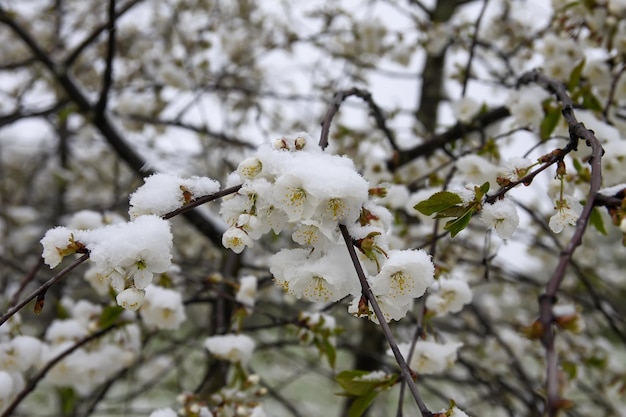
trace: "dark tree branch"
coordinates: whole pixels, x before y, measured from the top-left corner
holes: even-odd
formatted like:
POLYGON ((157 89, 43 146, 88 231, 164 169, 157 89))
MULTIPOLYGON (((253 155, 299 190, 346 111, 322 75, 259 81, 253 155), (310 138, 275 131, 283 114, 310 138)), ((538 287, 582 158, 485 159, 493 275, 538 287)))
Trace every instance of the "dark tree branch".
POLYGON ((107 30, 108 32, 107 47, 106 66, 104 71, 100 97, 95 107, 95 112, 99 115, 105 113, 107 107, 108 97, 113 81, 113 67, 115 52, 115 37, 116 27, 115 0, 109 0, 108 5, 108 17, 107 30))
POLYGON ((540 310, 540 321, 543 330, 542 341, 546 351, 547 372, 546 381, 547 394, 546 405, 547 416, 555 417, 562 406, 562 400, 559 395, 557 356, 554 346, 554 316, 552 308, 556 300, 556 295, 565 276, 565 271, 573 256, 575 249, 580 245, 601 185, 601 159, 604 152, 600 143, 592 131, 588 129, 576 119, 573 107, 573 102, 567 93, 565 85, 549 78, 538 71, 533 71, 523 75, 520 79, 520 84, 535 82, 554 95, 563 105, 562 113, 569 127, 570 141, 566 147, 565 151, 576 150, 579 138, 584 139, 592 152, 589 162, 591 166, 591 175, 590 188, 584 208, 576 224, 574 234, 559 258, 559 262, 546 286, 545 293, 539 298, 540 310))
POLYGON ((31 118, 44 117, 57 112, 67 105, 67 101, 60 101, 45 109, 30 111, 24 111, 16 110, 15 112, 0 117, 0 128, 6 125, 8 125, 25 118, 31 118))
MULTIPOLYGON (((65 59, 62 64, 66 68, 70 67, 78 58, 82 52, 98 38, 102 32, 104 32, 109 26, 109 22, 95 27, 91 34, 86 37, 65 59)), ((118 19, 132 8, 144 0, 132 0, 120 8, 120 9, 115 15, 114 21, 118 19)))
POLYGON ((387 161, 387 167, 392 172, 404 165, 418 158, 426 158, 432 155, 436 150, 444 148, 447 144, 452 143, 460 139, 467 134, 479 131, 492 124, 502 120, 510 116, 508 108, 501 106, 490 110, 477 116, 470 124, 458 123, 446 131, 436 135, 429 140, 408 150, 403 151, 393 158, 387 161))
POLYGON ((390 144, 395 151, 399 152, 394 133, 387 127, 386 120, 381 109, 373 100, 370 93, 366 90, 355 88, 350 89, 337 92, 334 96, 330 106, 321 123, 322 129, 319 145, 324 150, 328 145, 328 140, 331 124, 334 117, 338 111, 341 104, 345 99, 351 96, 357 96, 367 103, 370 109, 370 113, 374 118, 378 127, 385 135, 390 144))

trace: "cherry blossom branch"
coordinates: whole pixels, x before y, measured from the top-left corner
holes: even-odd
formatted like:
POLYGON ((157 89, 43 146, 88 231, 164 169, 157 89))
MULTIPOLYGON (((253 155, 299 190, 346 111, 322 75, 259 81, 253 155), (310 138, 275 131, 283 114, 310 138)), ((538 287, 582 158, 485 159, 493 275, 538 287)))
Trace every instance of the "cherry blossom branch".
POLYGON ((0 326, 3 324, 13 316, 32 300, 39 297, 44 294, 47 290, 49 288, 70 272, 89 258, 89 254, 85 253, 79 258, 63 269, 56 274, 23 300, 19 303, 9 309, 0 319, 0 326))
POLYGON ((556 295, 565 276, 565 271, 573 256, 575 249, 580 245, 593 208, 598 191, 601 185, 601 159, 604 152, 600 143, 592 131, 588 129, 576 119, 573 109, 573 102, 567 93, 565 85, 547 77, 536 70, 525 74, 521 77, 519 83, 523 84, 532 82, 538 84, 554 95, 563 105, 562 113, 569 127, 570 141, 565 150, 577 150, 578 139, 585 139, 587 145, 591 147, 591 156, 589 160, 591 167, 591 174, 590 187, 585 205, 577 222, 573 236, 560 256, 558 264, 546 286, 545 292, 539 297, 540 315, 539 321, 543 331, 541 340, 546 352, 547 379, 546 384, 547 395, 546 404, 546 412, 548 416, 554 417, 563 406, 563 399, 560 399, 557 363, 557 356, 554 346, 554 316, 552 308, 556 300, 556 295))
POLYGON ((362 288, 363 293, 374 311, 383 333, 387 341, 400 368, 402 377, 404 381, 407 385, 414 398, 422 416, 425 417, 432 417, 432 413, 427 407, 420 395, 418 388, 413 379, 412 373, 407 363, 403 357, 392 334, 391 330, 384 316, 370 287, 354 248, 353 241, 346 226, 340 223, 339 227, 346 245, 362 288))
MULTIPOLYGON (((9 309, 0 319, 0 326, 3 324, 31 301, 36 298, 40 297, 53 285, 70 272, 89 258, 89 253, 84 253, 82 256, 56 274, 23 300, 9 309)), ((199 197, 186 205, 161 216, 166 220, 189 211, 198 206, 236 192, 243 186, 237 185, 206 196, 199 197)))
POLYGON ((351 96, 357 96, 367 103, 379 129, 384 133, 393 149, 397 152, 400 152, 395 139, 395 135, 387 126, 385 117, 382 110, 373 100, 371 94, 365 90, 357 88, 351 88, 351 89, 340 91, 335 94, 328 110, 321 124, 322 128, 321 137, 319 145, 324 150, 328 145, 328 140, 331 124, 334 117, 338 111, 341 104, 345 99, 351 96))
POLYGON ((56 364, 81 347, 111 331, 119 326, 119 324, 112 324, 82 339, 56 356, 51 360, 31 378, 24 388, 19 393, 13 401, 9 404, 0 417, 9 417, 21 402, 35 389, 38 384, 56 364))
POLYGON ((242 184, 224 189, 215 193, 204 196, 199 197, 187 204, 177 209, 163 215, 162 218, 167 220, 180 214, 185 213, 194 208, 203 204, 210 202, 227 195, 233 194, 240 190, 242 186, 242 184))

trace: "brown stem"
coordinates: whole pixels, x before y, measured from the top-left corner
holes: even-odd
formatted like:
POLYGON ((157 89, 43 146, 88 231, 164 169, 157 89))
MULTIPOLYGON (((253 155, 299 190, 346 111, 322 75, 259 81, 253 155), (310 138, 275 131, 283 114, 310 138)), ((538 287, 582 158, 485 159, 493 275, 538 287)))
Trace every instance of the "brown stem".
POLYGON ((421 397, 418 388, 413 379, 410 368, 403 357, 393 336, 390 328, 370 287, 361 265, 354 247, 352 239, 346 226, 340 223, 339 228, 342 234, 361 285, 363 293, 366 297, 374 312, 386 339, 400 368, 402 377, 414 398, 422 416, 423 417, 432 417, 433 413, 428 408, 421 397))
POLYGON ((577 222, 573 236, 561 254, 558 264, 548 282, 544 293, 539 298, 540 315, 539 319, 543 327, 542 343, 546 351, 546 365, 547 369, 546 382, 547 397, 546 404, 546 412, 549 417, 556 417, 560 408, 560 402, 557 364, 558 360, 554 345, 555 334, 553 325, 554 319, 552 308, 556 300, 556 295, 565 276, 565 271, 573 256, 575 249, 580 245, 595 204, 595 200, 601 185, 601 159, 604 152, 600 143, 592 131, 588 129, 576 119, 573 109, 573 102, 567 93, 565 85, 549 78, 538 71, 533 71, 523 75, 520 79, 520 84, 532 82, 537 83, 556 96, 563 106, 562 113, 568 124, 570 136, 570 141, 564 151, 576 150, 579 138, 585 139, 587 145, 591 147, 592 152, 589 161, 591 168, 591 176, 590 187, 585 205, 577 222))

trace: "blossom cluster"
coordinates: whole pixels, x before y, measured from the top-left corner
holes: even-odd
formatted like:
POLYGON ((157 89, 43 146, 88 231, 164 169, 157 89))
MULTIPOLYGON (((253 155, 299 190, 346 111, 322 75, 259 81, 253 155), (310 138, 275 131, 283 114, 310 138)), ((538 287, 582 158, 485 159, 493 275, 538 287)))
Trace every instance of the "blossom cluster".
POLYGON ((123 222, 88 230, 72 229, 60 226, 48 231, 42 240, 44 262, 52 268, 60 264, 64 256, 79 253, 89 253, 89 258, 94 267, 87 274, 88 280, 101 292, 106 292, 110 286, 117 294, 117 303, 128 310, 135 311, 142 305, 146 288, 152 283, 154 275, 165 272, 171 267, 171 258, 172 236, 168 222, 154 215, 144 215, 131 222, 123 222))
POLYGON ((401 319, 412 306, 415 298, 422 296, 433 281, 434 267, 429 257, 424 251, 390 249, 391 215, 386 208, 369 200, 369 184, 356 170, 351 160, 340 156, 327 154, 314 144, 307 134, 300 133, 278 139, 271 145, 262 145, 255 155, 243 161, 229 179, 229 183, 242 183, 241 191, 223 201, 220 213, 229 226, 223 237, 223 245, 238 253, 268 232, 279 233, 284 230, 291 230, 291 239, 301 247, 283 249, 271 257, 269 264, 276 283, 291 295, 315 302, 334 302, 349 296, 354 297, 349 311, 355 314, 368 316, 374 321, 378 321, 371 309, 360 306, 361 287, 338 226, 345 225, 359 250, 360 261, 387 321, 401 319))

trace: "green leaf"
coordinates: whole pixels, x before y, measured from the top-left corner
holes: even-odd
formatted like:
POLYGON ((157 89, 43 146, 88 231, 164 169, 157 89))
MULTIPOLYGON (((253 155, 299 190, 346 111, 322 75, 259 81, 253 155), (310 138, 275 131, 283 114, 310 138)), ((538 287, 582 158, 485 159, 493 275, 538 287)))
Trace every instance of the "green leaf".
POLYGON ((329 363, 330 367, 334 369, 335 368, 336 360, 336 352, 335 348, 331 342, 329 341, 328 337, 323 338, 324 353, 329 363))
POLYGON ((98 320, 99 326, 103 328, 107 327, 115 323, 120 316, 125 310, 121 307, 116 305, 114 306, 108 306, 104 308, 98 320))
POLYGON ((370 373, 369 371, 357 370, 347 370, 341 372, 336 376, 336 380, 345 391, 353 396, 363 396, 371 391, 381 384, 381 381, 373 380, 360 380, 359 378, 370 373))
POLYGON ((77 404, 78 397, 76 393, 73 388, 67 387, 62 387, 57 389, 59 400, 59 404, 62 416, 68 416, 73 415, 73 412, 77 404))
POLYGON ((561 112, 559 107, 551 107, 547 112, 541 122, 540 127, 540 139, 544 140, 548 139, 558 124, 559 120, 560 120, 561 112))
POLYGON ((362 416, 367 409, 371 404, 377 395, 378 395, 379 391, 372 391, 356 399, 352 404, 349 410, 348 415, 350 417, 358 417, 362 416))
POLYGON ((457 218, 463 215, 467 209, 466 207, 460 206, 455 206, 441 211, 434 217, 436 218, 440 218, 453 217, 457 218))
POLYGON ((583 104, 582 102, 583 107, 589 110, 595 111, 597 112, 601 112, 603 111, 603 107, 601 103, 600 102, 591 91, 585 91, 583 94, 583 104))
POLYGON ((467 210, 467 212, 460 217, 454 220, 449 220, 443 228, 451 233, 451 237, 455 237, 459 232, 466 228, 469 223, 473 213, 473 210, 467 210))
POLYGON ((490 187, 490 183, 488 182, 484 182, 479 188, 475 199, 478 201, 480 201, 484 195, 488 192, 490 187), (481 193, 480 194, 480 195, 477 194, 481 193))
POLYGON ((570 77, 568 83, 568 91, 572 91, 580 85, 580 81, 583 68, 585 64, 585 59, 582 59, 573 69, 570 75, 570 77))
POLYGON ((601 214, 598 208, 594 207, 591 212, 590 218, 589 220, 591 225, 601 234, 606 236, 608 233, 604 225, 603 219, 601 214))
POLYGON ((422 201, 413 207, 422 214, 429 215, 450 208, 462 203, 462 199, 457 194, 447 191, 441 191, 434 194, 426 200, 422 201))

